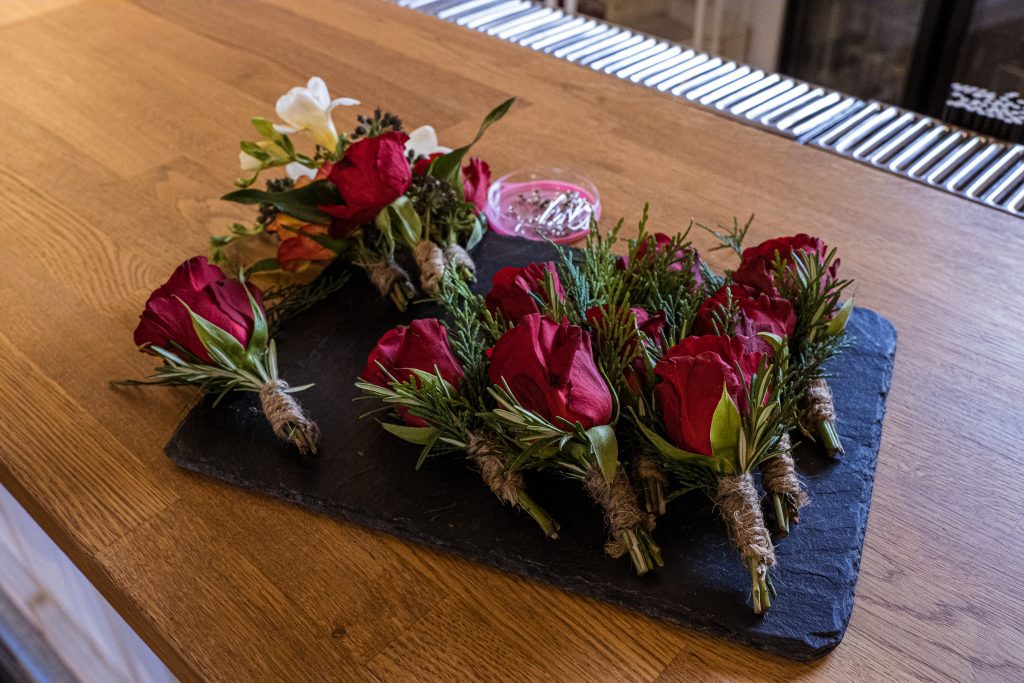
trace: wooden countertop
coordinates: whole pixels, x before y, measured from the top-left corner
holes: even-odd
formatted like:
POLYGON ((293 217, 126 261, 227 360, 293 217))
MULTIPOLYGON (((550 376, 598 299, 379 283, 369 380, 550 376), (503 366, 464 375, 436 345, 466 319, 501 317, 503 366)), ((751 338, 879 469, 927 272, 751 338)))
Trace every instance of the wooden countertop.
POLYGON ((1024 457, 1021 447, 1024 368, 1024 221, 711 114, 670 98, 374 0, 279 2, 50 1, 5 3, 0 10, 2 314, 0 318, 0 479, 182 679, 388 679, 646 680, 771 678, 1020 680, 1024 675, 1024 457), (154 362, 134 351, 131 334, 146 296, 183 258, 205 251, 208 237, 245 213, 217 199, 237 174, 236 144, 252 115, 272 116, 277 95, 320 74, 335 92, 401 113, 410 126, 430 121, 447 143, 469 139, 483 114, 510 94, 521 98, 509 117, 489 133, 478 150, 498 172, 538 162, 585 168, 602 191, 606 215, 634 221, 647 199, 658 228, 683 229, 691 215, 708 222, 757 213, 751 244, 778 233, 810 230, 841 249, 845 275, 857 278, 857 300, 894 320, 900 340, 854 614, 844 644, 816 664, 793 664, 325 518, 177 470, 161 449, 197 394, 188 390, 114 391, 107 380, 145 374, 154 362))

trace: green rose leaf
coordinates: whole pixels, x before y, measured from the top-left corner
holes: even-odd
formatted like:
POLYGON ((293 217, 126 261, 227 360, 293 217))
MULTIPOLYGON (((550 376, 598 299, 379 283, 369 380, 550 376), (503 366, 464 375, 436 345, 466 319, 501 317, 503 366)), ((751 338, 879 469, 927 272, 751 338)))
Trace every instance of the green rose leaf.
POLYGON ((713 453, 716 459, 731 462, 738 461, 740 432, 742 425, 738 408, 729 395, 725 384, 723 383, 722 395, 713 415, 710 430, 710 439, 713 453))
POLYGON ((397 232, 402 241, 412 247, 425 238, 421 221, 413 206, 412 202, 408 197, 403 195, 390 204, 385 210, 390 214, 392 225, 397 232))
POLYGON ((178 299, 189 313, 198 338, 215 363, 228 370, 237 370, 246 366, 246 350, 234 336, 192 311, 185 302, 178 299))
POLYGON ((475 137, 469 144, 454 150, 435 159, 429 166, 428 174, 446 181, 454 187, 460 199, 464 199, 464 191, 461 180, 461 169, 464 158, 474 144, 479 141, 490 126, 504 117, 517 98, 513 97, 500 104, 485 117, 475 137))
POLYGON ((854 306, 854 301, 851 296, 835 314, 833 318, 828 323, 826 331, 829 336, 838 336, 844 333, 850 315, 854 306))
POLYGON ((618 448, 614 430, 610 425, 599 425, 586 430, 592 449, 605 480, 611 485, 615 477, 618 465, 618 448))
POLYGON ((269 257, 257 261, 245 269, 246 276, 261 272, 279 270, 280 268, 280 264, 277 258, 269 257))
POLYGON ((418 445, 424 445, 431 444, 440 432, 436 427, 418 427, 388 423, 382 423, 382 427, 390 433, 410 443, 418 445))
POLYGON ((468 251, 473 249, 482 239, 486 231, 486 218, 481 215, 474 214, 474 224, 466 243, 466 250, 468 251))
POLYGON ((252 189, 242 189, 224 195, 222 199, 247 205, 270 203, 282 212, 297 219, 312 223, 326 225, 330 223, 331 216, 322 211, 317 207, 342 204, 343 200, 336 186, 325 178, 302 187, 282 192, 268 192, 252 189))
POLYGON ((713 459, 711 457, 687 451, 679 448, 675 446, 645 425, 638 421, 635 423, 650 443, 659 453, 668 458, 685 462, 707 466, 711 464, 713 459))
POLYGON ((395 248, 395 239, 392 227, 391 214, 390 207, 386 206, 378 212, 374 220, 375 225, 380 233, 384 236, 387 246, 387 253, 393 253, 395 248))
POLYGON ((245 291, 251 306, 254 321, 253 326, 253 331, 246 349, 246 354, 251 365, 257 366, 266 351, 269 338, 269 331, 267 321, 263 309, 257 302, 243 279, 241 283, 245 291))

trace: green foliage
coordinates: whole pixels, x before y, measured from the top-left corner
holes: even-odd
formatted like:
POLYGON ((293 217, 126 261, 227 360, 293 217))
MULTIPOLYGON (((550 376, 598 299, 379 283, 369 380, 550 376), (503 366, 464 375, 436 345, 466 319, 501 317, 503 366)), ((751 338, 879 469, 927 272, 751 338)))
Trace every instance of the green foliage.
POLYGON ((498 407, 480 415, 493 431, 504 435, 516 446, 517 452, 508 464, 511 470, 557 468, 564 473, 576 478, 584 478, 589 470, 595 467, 600 469, 608 481, 609 474, 613 478, 618 462, 618 450, 613 427, 585 429, 580 422, 572 423, 560 417, 557 425, 520 404, 506 383, 490 387, 489 392, 498 407))
POLYGON ((465 375, 462 384, 462 393, 477 412, 485 410, 490 383, 487 372, 489 362, 486 352, 509 327, 506 323, 493 315, 486 306, 483 297, 473 293, 466 282, 462 280, 454 268, 445 268, 436 298, 447 314, 447 327, 450 346, 463 367, 465 375))
POLYGON ((454 188, 459 199, 464 199, 464 191, 461 179, 461 169, 464 158, 474 144, 479 141, 490 126, 504 117, 517 98, 510 98, 496 107, 486 116, 473 140, 468 144, 454 150, 435 159, 431 162, 427 174, 445 181, 454 188))
POLYGON ((753 222, 755 216, 752 214, 743 226, 740 226, 736 217, 734 217, 732 226, 726 226, 718 225, 716 229, 700 223, 696 223, 697 226, 703 229, 719 240, 720 244, 711 248, 711 251, 723 249, 732 249, 737 255, 742 256, 743 248, 743 242, 749 229, 753 222))
POLYGON ((243 141, 239 144, 241 151, 259 161, 260 165, 249 178, 240 178, 235 181, 236 186, 243 189, 250 187, 264 170, 289 164, 295 162, 302 164, 310 168, 315 168, 319 166, 318 160, 309 157, 296 151, 289 137, 277 132, 274 128, 272 122, 262 117, 255 117, 251 119, 253 126, 263 139, 259 142, 243 141))
MULTIPOLYGON (((614 392, 619 395, 628 395, 631 390, 627 381, 627 370, 640 356, 649 354, 654 345, 637 327, 635 316, 629 308, 621 307, 605 311, 595 323, 587 323, 593 333, 591 337, 594 355, 601 372, 610 383, 614 392)), ((652 365, 651 359, 647 359, 644 365, 652 365)))
POLYGON ((384 368, 379 366, 388 378, 389 386, 381 387, 361 379, 355 384, 363 393, 363 398, 374 399, 393 409, 404 408, 410 414, 427 422, 429 427, 424 431, 402 425, 382 423, 389 432, 412 443, 424 446, 415 468, 419 469, 428 457, 442 452, 465 449, 467 434, 475 413, 464 398, 442 377, 437 369, 432 373, 415 370, 407 381, 399 381, 384 368))
POLYGON ((847 344, 844 336, 845 324, 852 309, 852 299, 839 307, 840 296, 852 282, 840 279, 834 280, 828 274, 836 258, 836 249, 831 249, 822 260, 816 252, 795 251, 788 261, 777 254, 773 266, 774 279, 781 295, 792 302, 797 318, 797 325, 789 344, 788 352, 780 363, 784 375, 780 397, 784 418, 791 429, 799 425, 800 403, 810 382, 823 376, 823 365, 847 344))
POLYGON ((618 446, 614 429, 609 425, 599 425, 586 430, 589 443, 595 458, 606 481, 610 484, 614 480, 619 462, 619 455, 618 446))
POLYGON ((726 461, 739 461, 742 423, 738 408, 728 393, 727 387, 723 384, 722 393, 713 415, 710 428, 710 441, 715 459, 726 461))
POLYGON ((412 248, 425 238, 424 227, 410 199, 403 195, 383 209, 379 213, 375 222, 376 226, 388 238, 391 250, 393 250, 395 242, 399 241, 412 248))
POLYGON ((461 197, 447 180, 427 175, 414 177, 407 195, 412 202, 415 211, 422 221, 424 238, 428 238, 441 245, 464 244, 467 249, 473 248, 483 236, 484 226, 475 206, 461 197))
POLYGON ((719 303, 711 310, 711 320, 716 334, 726 336, 735 336, 737 322, 741 313, 737 302, 733 299, 732 290, 727 288, 726 293, 726 300, 725 304, 719 303))
POLYGON ((840 336, 844 334, 849 317, 852 312, 854 305, 854 300, 851 296, 835 313, 834 316, 828 323, 826 327, 825 334, 829 336, 840 336))
POLYGON ((238 240, 257 236, 264 233, 265 226, 259 223, 255 223, 252 227, 247 227, 240 223, 235 222, 228 226, 229 234, 214 236, 210 238, 211 250, 211 261, 216 264, 226 263, 226 259, 223 248, 238 240))
POLYGON ((778 452, 778 441, 788 428, 777 391, 784 376, 779 366, 763 362, 761 367, 750 379, 750 385, 744 392, 749 411, 741 413, 723 385, 723 391, 712 420, 710 437, 714 456, 707 456, 689 452, 672 444, 663 436, 664 430, 657 415, 642 402, 636 410, 631 410, 632 422, 660 460, 673 473, 679 472, 689 481, 694 479, 693 468, 703 468, 715 476, 751 472, 778 452))
POLYGON ((241 189, 224 195, 222 199, 242 204, 253 205, 263 203, 271 204, 283 213, 308 223, 326 225, 330 223, 330 216, 317 207, 325 205, 336 205, 344 203, 336 186, 328 180, 318 180, 302 187, 279 192, 270 192, 252 189, 241 189))
POLYGON ((836 251, 833 247, 822 260, 816 252, 795 250, 787 260, 777 253, 773 265, 774 280, 781 295, 792 303, 797 317, 797 326, 791 341, 798 347, 830 335, 828 330, 830 317, 840 308, 839 303, 842 292, 851 284, 849 280, 833 279, 829 276, 829 270, 836 261, 836 251))

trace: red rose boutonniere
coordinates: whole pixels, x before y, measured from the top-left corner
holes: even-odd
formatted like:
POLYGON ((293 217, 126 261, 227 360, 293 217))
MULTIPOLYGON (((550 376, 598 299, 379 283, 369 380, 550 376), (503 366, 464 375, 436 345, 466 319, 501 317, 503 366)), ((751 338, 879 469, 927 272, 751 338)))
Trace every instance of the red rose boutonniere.
POLYGON ((555 466, 568 476, 581 480, 589 494, 604 510, 611 537, 605 551, 614 558, 629 555, 637 574, 642 574, 662 564, 660 551, 650 534, 647 518, 639 512, 635 493, 619 460, 617 442, 613 425, 617 413, 615 397, 594 361, 589 333, 565 320, 559 323, 537 313, 529 313, 497 340, 490 357, 489 377, 494 385, 492 395, 499 405, 487 417, 496 428, 512 435, 521 452, 517 460, 521 468, 543 468, 555 466))
POLYGON ((222 395, 232 390, 251 391, 259 395, 264 414, 278 437, 295 445, 301 453, 316 453, 319 436, 319 429, 305 414, 291 394, 312 385, 292 388, 278 376, 275 344, 270 338, 260 290, 242 282, 224 278, 221 270, 200 256, 190 259, 179 266, 165 283, 154 291, 147 302, 133 337, 140 350, 159 356, 164 362, 153 377, 134 383, 171 385, 192 384, 222 395))

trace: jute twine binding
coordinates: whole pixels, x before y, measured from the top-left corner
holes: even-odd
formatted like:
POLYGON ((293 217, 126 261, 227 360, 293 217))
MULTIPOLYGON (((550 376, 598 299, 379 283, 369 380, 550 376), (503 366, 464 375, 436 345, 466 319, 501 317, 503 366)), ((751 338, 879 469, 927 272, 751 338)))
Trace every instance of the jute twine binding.
POLYGON ((433 241, 425 240, 418 243, 413 250, 414 259, 420 272, 420 283, 423 291, 431 294, 437 291, 445 270, 445 256, 441 249, 433 241))
POLYGON ((666 511, 666 503, 663 493, 669 484, 668 478, 665 472, 654 459, 647 455, 639 455, 633 459, 633 474, 637 481, 646 486, 654 486, 658 488, 657 503, 657 509, 651 509, 652 502, 649 498, 647 504, 649 530, 654 530, 657 515, 664 515, 666 511))
POLYGON ((663 485, 668 485, 669 481, 665 472, 656 462, 652 457, 642 455, 635 458, 634 463, 634 473, 637 478, 651 480, 663 485))
POLYGON ((457 244, 450 244, 444 248, 444 261, 447 263, 453 263, 456 268, 466 268, 471 274, 475 275, 475 262, 466 250, 461 246, 457 244))
POLYGON ((797 476, 791 450, 791 442, 788 432, 780 438, 778 446, 780 450, 778 454, 767 461, 762 467, 762 482, 766 490, 770 493, 780 493, 789 495, 788 504, 790 508, 790 520, 795 523, 799 522, 798 510, 808 503, 808 496, 797 476))
POLYGON ((363 264, 363 268, 365 269, 370 280, 378 290, 382 297, 388 297, 393 285, 398 282, 408 283, 411 290, 411 284, 408 274, 398 264, 384 260, 363 264))
POLYGON ((612 484, 608 483, 599 468, 593 467, 587 471, 584 481, 588 493, 603 508, 605 519, 612 536, 605 546, 606 553, 613 558, 622 557, 627 551, 627 542, 622 538, 625 533, 641 525, 646 521, 637 504, 635 494, 621 465, 618 465, 612 484))
POLYGON ((492 441, 484 437, 471 433, 466 449, 468 457, 477 464, 484 481, 496 496, 501 500, 513 505, 518 504, 518 494, 524 485, 521 473, 508 471, 502 459, 498 454, 492 441))
POLYGON ((835 412, 832 392, 825 378, 817 378, 810 382, 802 398, 803 412, 801 419, 801 426, 807 433, 812 434, 819 423, 826 420, 834 420, 835 412))
POLYGON ((301 454, 311 453, 316 454, 320 435, 318 426, 306 416, 298 402, 289 394, 284 391, 289 388, 288 382, 278 379, 265 384, 259 394, 263 411, 276 436, 284 440, 295 444, 301 454))
POLYGON ((727 527, 730 538, 747 564, 752 560, 756 562, 759 572, 764 573, 776 562, 773 544, 764 522, 758 494, 751 475, 746 473, 719 477, 716 500, 727 527))

